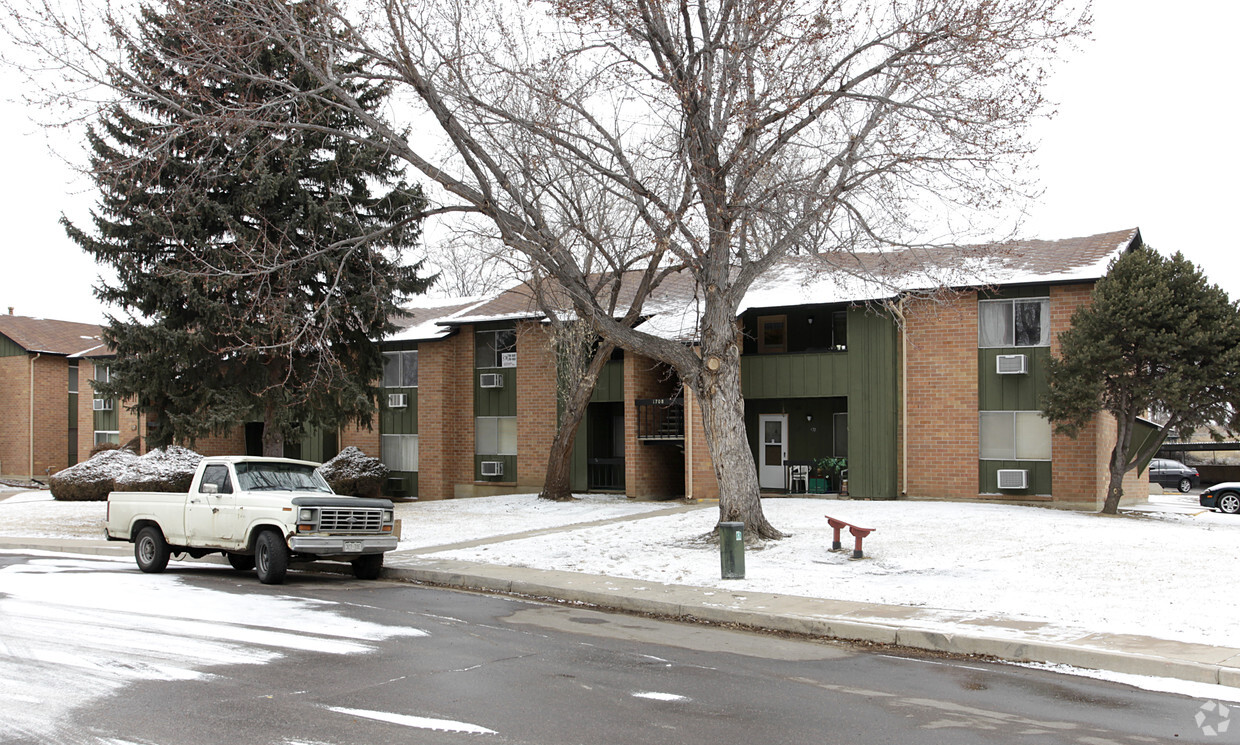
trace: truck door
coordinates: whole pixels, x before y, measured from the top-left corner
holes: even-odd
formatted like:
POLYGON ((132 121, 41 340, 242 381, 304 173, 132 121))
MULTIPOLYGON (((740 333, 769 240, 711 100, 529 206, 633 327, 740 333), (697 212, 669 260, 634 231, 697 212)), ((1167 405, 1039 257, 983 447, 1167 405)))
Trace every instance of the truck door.
POLYGON ((233 484, 227 466, 222 464, 207 465, 198 484, 198 491, 190 494, 186 508, 186 534, 193 546, 227 547, 235 540, 237 516, 236 497, 233 484), (203 489, 210 484, 214 489, 203 489))

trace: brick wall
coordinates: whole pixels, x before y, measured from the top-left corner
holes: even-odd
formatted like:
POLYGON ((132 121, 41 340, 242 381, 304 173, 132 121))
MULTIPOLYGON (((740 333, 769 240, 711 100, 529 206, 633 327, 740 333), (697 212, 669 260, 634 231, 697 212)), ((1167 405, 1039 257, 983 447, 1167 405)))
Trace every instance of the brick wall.
POLYGON ((341 450, 347 447, 356 447, 368 456, 378 458, 380 457, 380 439, 381 435, 377 414, 372 418, 370 428, 360 425, 347 425, 341 428, 338 434, 338 443, 341 450))
POLYGON ((457 483, 474 483, 474 418, 473 414, 474 336, 472 327, 466 326, 454 335, 442 340, 419 344, 419 381, 418 404, 419 458, 418 497, 423 500, 452 499, 457 483))
POLYGON ((525 321, 516 325, 518 364, 516 371, 517 399, 517 485, 539 491, 545 482, 549 454, 557 429, 557 374, 555 358, 549 334, 542 323, 525 321))
MULTIPOLYGON (((910 302, 906 309, 908 422, 907 469, 907 497, 968 498, 978 496, 978 465, 977 294, 970 291, 961 293, 940 304, 924 301, 910 302)), ((901 472, 900 489, 904 484, 904 476, 901 472)))
POLYGON ((671 444, 645 443, 637 439, 638 414, 635 400, 673 397, 677 388, 676 380, 667 367, 643 356, 626 351, 623 362, 625 413, 625 479, 626 493, 629 497, 643 499, 679 496, 685 494, 685 459, 681 449, 671 444))
POLYGON ((684 393, 685 402, 686 434, 685 448, 686 458, 685 468, 686 472, 686 497, 693 499, 719 499, 719 486, 707 443, 701 410, 692 391, 686 387, 684 393))
POLYGON ((27 356, 0 357, 0 447, 0 475, 30 477, 30 443, 29 384, 30 362, 27 356))

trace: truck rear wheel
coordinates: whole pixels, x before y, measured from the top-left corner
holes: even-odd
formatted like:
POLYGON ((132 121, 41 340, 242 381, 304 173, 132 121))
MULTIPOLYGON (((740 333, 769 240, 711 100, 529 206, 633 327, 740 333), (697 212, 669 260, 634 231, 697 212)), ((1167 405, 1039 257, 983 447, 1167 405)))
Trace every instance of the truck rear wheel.
POLYGON ((226 554, 228 561, 234 570, 242 572, 248 571, 255 568, 255 559, 253 555, 249 555, 230 552, 226 554))
POLYGON ((287 571, 289 559, 289 550, 282 537, 273 531, 268 530, 259 534, 256 542, 254 559, 258 578, 262 584, 281 584, 284 580, 287 571))
POLYGON ((159 573, 164 571, 169 561, 171 551, 160 529, 155 526, 147 526, 140 530, 135 541, 134 547, 135 559, 140 570, 147 573, 159 573))
POLYGON ((383 562, 383 553, 366 555, 358 558, 352 561, 353 574, 357 579, 368 580, 373 580, 378 578, 381 573, 383 562))

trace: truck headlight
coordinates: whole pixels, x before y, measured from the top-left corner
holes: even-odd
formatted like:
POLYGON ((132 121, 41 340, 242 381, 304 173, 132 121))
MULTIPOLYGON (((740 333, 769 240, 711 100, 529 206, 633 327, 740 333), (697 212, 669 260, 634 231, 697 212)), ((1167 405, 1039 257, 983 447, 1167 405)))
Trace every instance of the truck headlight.
POLYGON ((384 510, 383 513, 383 519, 382 517, 384 523, 391 523, 393 520, 394 514, 392 510, 384 510))
POLYGON ((300 532, 311 532, 315 530, 317 526, 317 510, 310 508, 301 508, 298 513, 298 521, 297 530, 300 532))

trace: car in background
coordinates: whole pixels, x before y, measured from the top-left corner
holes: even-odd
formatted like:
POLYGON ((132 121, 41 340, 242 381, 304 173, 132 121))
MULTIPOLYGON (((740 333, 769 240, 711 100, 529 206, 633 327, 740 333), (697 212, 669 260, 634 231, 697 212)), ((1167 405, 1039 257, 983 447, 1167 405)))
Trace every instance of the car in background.
POLYGON ((1196 469, 1174 460, 1156 458, 1151 460, 1148 467, 1149 479, 1150 483, 1157 483, 1163 487, 1177 488, 1181 493, 1186 493, 1200 484, 1200 476, 1196 469))

